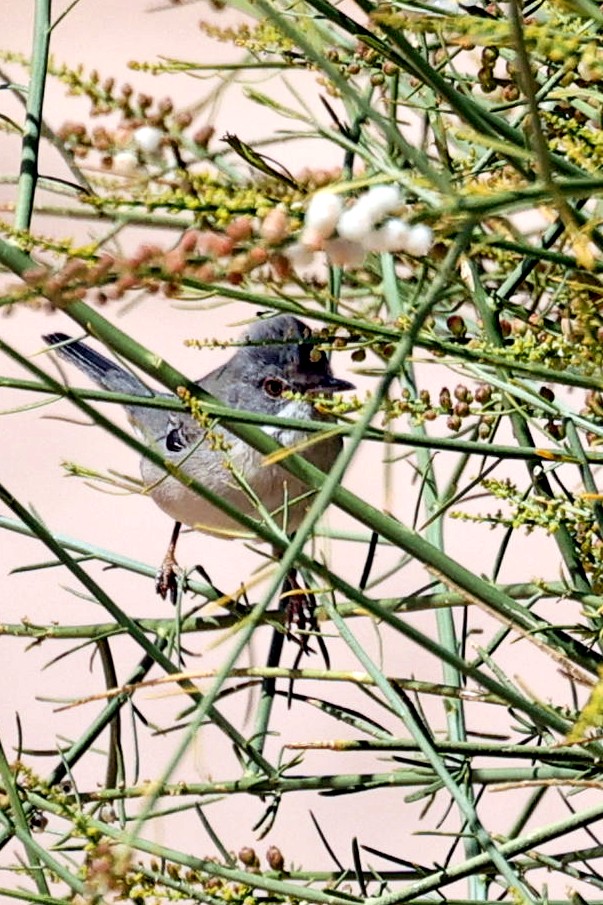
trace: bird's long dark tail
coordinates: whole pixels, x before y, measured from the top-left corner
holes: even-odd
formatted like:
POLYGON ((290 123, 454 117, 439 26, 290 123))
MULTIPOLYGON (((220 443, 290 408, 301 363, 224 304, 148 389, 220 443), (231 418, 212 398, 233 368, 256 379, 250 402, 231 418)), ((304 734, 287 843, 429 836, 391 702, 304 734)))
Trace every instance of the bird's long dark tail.
POLYGON ((57 332, 42 336, 44 340, 54 350, 59 357, 77 367, 103 388, 116 392, 148 397, 154 395, 150 389, 146 387, 142 381, 113 361, 100 354, 83 342, 74 339, 63 333, 57 332))

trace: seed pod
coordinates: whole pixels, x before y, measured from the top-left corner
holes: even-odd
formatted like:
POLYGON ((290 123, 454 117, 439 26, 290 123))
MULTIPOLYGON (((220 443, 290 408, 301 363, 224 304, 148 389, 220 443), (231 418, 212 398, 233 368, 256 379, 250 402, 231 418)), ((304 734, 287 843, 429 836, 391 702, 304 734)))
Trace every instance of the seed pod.
POLYGON ((258 868, 260 863, 257 855, 254 849, 250 847, 243 847, 238 854, 239 859, 245 867, 252 868, 258 868))
POLYGON ((280 872, 284 870, 284 858, 279 848, 273 845, 267 850, 266 857, 268 863, 271 869, 280 872))
POLYGON ((483 384, 478 386, 475 392, 475 400, 479 403, 483 405, 488 403, 491 399, 492 395, 492 389, 488 384, 483 384))

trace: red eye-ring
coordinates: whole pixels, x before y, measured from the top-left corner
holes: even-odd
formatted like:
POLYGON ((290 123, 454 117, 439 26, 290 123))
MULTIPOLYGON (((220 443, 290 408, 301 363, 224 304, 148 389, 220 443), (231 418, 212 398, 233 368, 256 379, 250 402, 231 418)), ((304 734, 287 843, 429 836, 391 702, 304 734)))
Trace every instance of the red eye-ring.
POLYGON ((263 382, 263 389, 271 398, 279 398, 287 388, 287 384, 279 378, 275 377, 267 377, 263 382))

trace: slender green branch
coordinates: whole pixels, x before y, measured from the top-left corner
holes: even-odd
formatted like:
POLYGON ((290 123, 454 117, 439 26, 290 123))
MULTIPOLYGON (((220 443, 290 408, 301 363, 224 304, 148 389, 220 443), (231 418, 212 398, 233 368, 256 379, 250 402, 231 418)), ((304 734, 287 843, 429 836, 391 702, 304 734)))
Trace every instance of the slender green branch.
MULTIPOLYGON (((423 563, 452 589, 465 592, 467 601, 482 607, 544 649, 549 649, 562 659, 568 656, 588 671, 596 672, 598 660, 585 646, 524 610, 490 584, 440 551, 413 531, 357 497, 343 487, 334 487, 330 500, 356 519, 423 563)), ((103 339, 122 356, 175 391, 184 385, 194 397, 203 401, 208 395, 173 368, 144 349, 82 302, 73 302, 66 312, 83 327, 103 339)), ((265 525, 243 515, 235 508, 200 482, 185 478, 187 485, 250 530, 280 549, 289 546, 282 536, 265 525)), ((444 277, 433 285, 411 330, 405 334, 395 355, 389 360, 381 386, 384 393, 412 348, 414 340, 444 281, 444 277)), ((168 467, 161 457, 91 409, 81 400, 74 400, 83 411, 92 416, 99 425, 109 426, 113 434, 164 469, 168 467)), ((323 473, 298 455, 291 455, 281 460, 281 466, 319 492, 324 481, 323 473)), ((240 425, 227 425, 234 434, 264 454, 269 454, 280 448, 275 440, 256 427, 240 425)), ((49 385, 60 386, 29 361, 18 355, 0 340, 0 347, 49 385)), ((448 259, 451 265, 468 237, 467 233, 464 239, 460 238, 448 259)), ((358 435, 369 420, 365 418, 357 423, 358 435)), ((366 410, 372 416, 370 405, 366 410)))
POLYGON ((35 0, 34 28, 31 73, 27 100, 25 126, 23 132, 23 138, 17 203, 15 211, 15 229, 29 229, 33 213, 35 193, 38 176, 38 164, 39 146, 42 128, 42 115, 47 74, 49 51, 51 15, 51 0, 35 0))
MULTIPOLYGON (((5 486, 0 485, 0 498, 14 513, 48 548, 53 554, 94 597, 116 621, 126 628, 130 637, 167 673, 177 672, 177 668, 163 653, 160 646, 150 641, 135 621, 128 617, 56 540, 49 530, 15 499, 5 486)), ((254 760, 258 761, 262 769, 269 775, 272 771, 270 765, 254 751, 236 729, 215 708, 210 706, 208 712, 212 719, 242 751, 247 751, 254 760)), ((201 701, 203 696, 196 692, 191 695, 196 702, 201 701)), ((190 690, 188 683, 184 683, 188 694, 190 690)))
POLYGON ((23 844, 30 865, 29 869, 40 894, 49 896, 49 890, 42 867, 44 859, 40 857, 40 848, 34 844, 30 828, 28 824, 15 778, 10 769, 2 744, 0 742, 0 778, 2 782, 3 790, 9 801, 13 826, 13 831, 23 844))
MULTIPOLYGON (((353 794, 365 788, 417 788, 432 787, 434 783, 441 787, 441 776, 427 765, 414 770, 398 770, 380 773, 343 773, 296 777, 279 776, 272 779, 245 777, 233 781, 164 783, 160 785, 159 795, 171 800, 193 798, 210 800, 218 793, 225 796, 252 795, 261 798, 267 795, 317 791, 353 794)), ((473 784, 499 787, 503 782, 519 786, 525 782, 570 784, 575 781, 578 786, 583 775, 580 770, 558 767, 532 766, 533 767, 479 768, 470 771, 469 778, 473 784)), ((148 785, 78 792, 78 796, 82 804, 126 800, 145 799, 148 794, 148 785)), ((584 788, 599 789, 602 784, 584 779, 584 788)))
MULTIPOLYGON (((438 449, 483 457, 497 456, 509 460, 534 459, 538 461, 559 461, 578 464, 581 460, 593 464, 603 464, 603 453, 585 449, 579 458, 565 451, 560 452, 552 448, 525 447, 494 443, 487 446, 481 442, 454 437, 435 437, 424 433, 391 431, 368 425, 365 431, 364 440, 422 449, 438 449)), ((7 377, 0 377, 0 387, 29 391, 57 397, 107 403, 124 406, 134 405, 139 401, 139 397, 101 390, 58 385, 50 386, 45 382, 7 377)), ((208 398, 203 400, 203 411, 219 419, 226 425, 246 424, 260 426, 271 426, 309 433, 319 433, 325 430, 324 422, 259 414, 242 410, 236 411, 208 398)), ((154 396, 145 399, 145 407, 171 411, 184 411, 186 406, 176 397, 154 396)), ((354 432, 354 423, 340 423, 336 428, 343 438, 354 432)), ((592 384, 589 380, 588 387, 598 386, 598 381, 592 384)))

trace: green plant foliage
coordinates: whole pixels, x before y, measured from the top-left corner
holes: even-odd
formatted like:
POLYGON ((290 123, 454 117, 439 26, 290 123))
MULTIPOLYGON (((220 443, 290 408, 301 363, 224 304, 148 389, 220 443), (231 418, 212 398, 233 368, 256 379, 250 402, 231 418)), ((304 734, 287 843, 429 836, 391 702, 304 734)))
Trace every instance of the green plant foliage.
MULTIPOLYGON (((603 14, 593 2, 392 3, 267 0, 187 4, 200 41, 199 59, 136 58, 127 79, 51 53, 55 28, 47 0, 30 0, 36 14, 31 54, 17 53, 4 29, 0 102, 12 93, 23 113, 0 113, 4 189, 11 194, 0 215, 1 310, 31 320, 34 340, 25 351, 0 335, 1 387, 28 401, 2 405, 8 448, 17 421, 66 397, 76 412, 228 515, 237 538, 262 541, 259 575, 244 574, 234 550, 228 587, 217 587, 206 563, 182 572, 170 589, 177 606, 134 619, 98 564, 139 587, 153 605, 156 563, 132 561, 122 536, 111 551, 89 543, 84 524, 66 538, 32 500, 0 482, 0 526, 6 550, 14 534, 36 539, 38 552, 3 579, 12 590, 25 572, 37 575, 41 589, 93 601, 105 614, 94 622, 52 615, 40 626, 27 617, 0 625, 6 649, 21 639, 53 651, 48 664, 65 671, 65 707, 79 706, 80 733, 63 739, 50 704, 46 744, 29 746, 29 709, 19 713, 19 730, 0 719, 0 898, 46 903, 170 902, 343 905, 448 902, 603 902, 600 784, 603 610, 603 287, 602 230, 603 14), (241 411, 210 396, 162 357, 162 329, 176 306, 192 313, 233 303, 248 314, 291 313, 310 325, 311 362, 328 355, 337 375, 348 369, 357 387, 349 393, 313 398, 313 420, 241 411), (31 351, 58 311, 119 359, 173 394, 148 398, 149 407, 170 410, 175 426, 186 411, 250 505, 245 513, 115 422, 113 401, 133 409, 140 397, 87 388, 31 351), (307 510, 294 538, 287 536, 288 512, 271 512, 229 455, 237 437, 302 483, 307 510), (131 334, 125 314, 143 298, 159 327, 153 353, 131 334), (44 97, 50 83, 88 110, 58 123, 44 97), (326 475, 302 454, 341 437, 343 449, 326 475), (99 692, 83 703, 74 662, 88 651, 99 692), (311 825, 318 850, 285 849, 278 835, 311 825), (219 752, 203 778, 187 770, 198 746, 219 752), (169 720, 157 717, 153 694, 177 690, 169 720), (62 169, 40 168, 40 147, 60 155, 62 169), (188 76, 193 87, 185 99, 173 88, 173 76, 188 76), (276 426, 298 438, 284 450, 273 437, 276 426), (138 88, 142 72, 156 75, 157 94, 138 88), (322 518, 329 506, 346 514, 336 529, 322 518), (216 131, 216 109, 231 116, 224 135, 216 131), (194 656, 199 649, 221 657, 210 667, 194 656), (225 62, 207 64, 207 41, 225 62), (305 722, 292 741, 290 713, 305 722), (258 113, 274 124, 258 137, 258 113)), ((150 494, 140 480, 68 458, 66 474, 116 494, 150 494)), ((216 337, 191 317, 189 348, 240 347, 237 331, 216 337)), ((47 483, 58 479, 61 464, 35 460, 47 483)), ((5 711, 15 710, 8 680, 5 711)))

